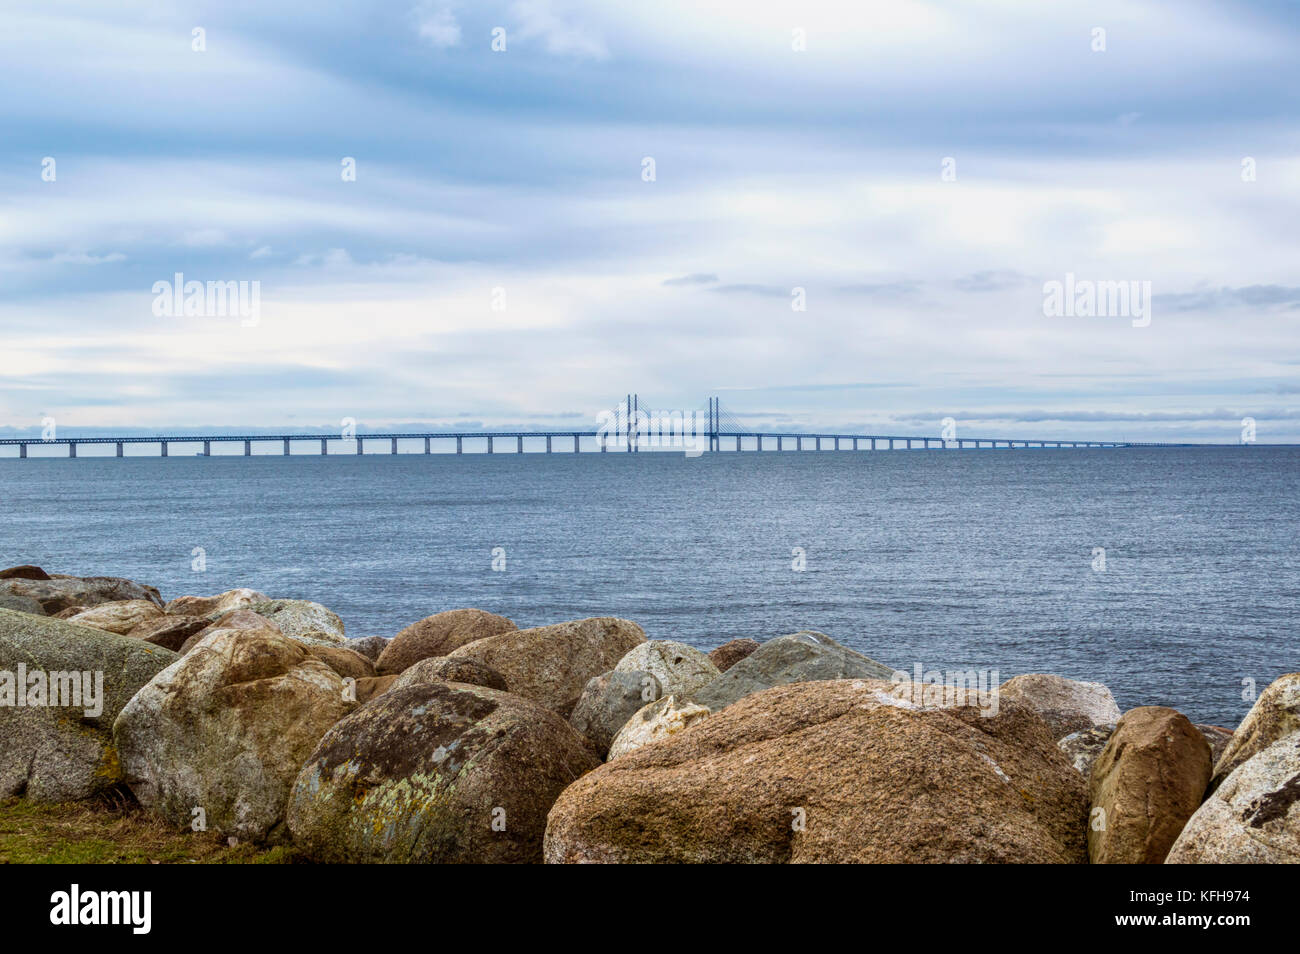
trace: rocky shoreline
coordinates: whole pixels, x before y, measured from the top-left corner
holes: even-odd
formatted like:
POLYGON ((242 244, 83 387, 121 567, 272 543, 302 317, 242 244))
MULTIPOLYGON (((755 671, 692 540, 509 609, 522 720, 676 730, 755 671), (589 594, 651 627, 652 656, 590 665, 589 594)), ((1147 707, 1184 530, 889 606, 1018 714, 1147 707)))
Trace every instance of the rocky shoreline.
POLYGON ((634 621, 604 616, 523 629, 504 617, 473 608, 439 611, 388 637, 348 638, 339 616, 317 603, 242 590, 164 600, 156 588, 120 578, 67 576, 21 565, 0 572, 0 794, 39 803, 74 802, 126 792, 163 825, 264 845, 285 845, 316 862, 846 862, 1173 863, 1300 862, 1300 672, 1282 676, 1264 691, 1236 730, 1195 724, 1170 707, 1144 706, 1122 713, 1105 685, 1031 673, 994 686, 932 685, 812 632, 727 642, 707 654, 680 642, 649 639, 634 621))

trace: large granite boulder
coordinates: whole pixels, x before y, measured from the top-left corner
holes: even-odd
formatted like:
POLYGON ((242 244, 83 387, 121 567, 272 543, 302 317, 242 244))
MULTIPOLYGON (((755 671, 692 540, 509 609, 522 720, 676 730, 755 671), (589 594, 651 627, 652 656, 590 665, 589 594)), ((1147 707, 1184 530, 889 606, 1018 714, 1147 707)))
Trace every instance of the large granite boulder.
POLYGON ((447 655, 465 644, 488 637, 517 630, 516 624, 504 617, 478 609, 466 608, 445 611, 423 619, 406 627, 390 640, 378 659, 377 668, 380 674, 398 674, 422 659, 447 655))
POLYGON ((186 642, 191 636, 204 630, 211 624, 207 617, 175 615, 163 615, 152 619, 145 620, 129 631, 126 635, 179 653, 186 642))
POLYGON ((842 679, 890 679, 894 671, 889 667, 847 648, 826 635, 815 631, 803 631, 770 639, 692 696, 692 700, 716 712, 748 695, 776 686, 802 682, 842 679))
POLYGON ((1199 807, 1211 774, 1211 749, 1204 736, 1184 715, 1168 707, 1138 707, 1124 714, 1092 768, 1090 779, 1091 816, 1088 832, 1089 857, 1093 864, 1161 864, 1186 823, 1199 807))
POLYGON ((632 716, 647 704, 661 698, 662 690, 657 679, 650 673, 636 670, 614 670, 592 678, 585 687, 569 718, 570 725, 588 740, 591 746, 602 758, 606 756, 615 737, 632 716))
POLYGON ((550 811, 544 852, 548 862, 937 862, 1086 862, 1087 789, 1036 712, 1008 701, 993 715, 976 707, 924 708, 894 695, 898 688, 882 681, 847 679, 793 683, 750 695, 677 734, 602 765, 567 788, 550 811))
POLYGON ((186 638, 177 652, 184 655, 191 651, 195 646, 210 634, 234 630, 243 631, 263 631, 278 635, 284 635, 276 624, 265 617, 249 610, 237 610, 226 614, 217 621, 210 623, 202 629, 186 638))
POLYGON ((1188 821, 1165 859, 1166 863, 1225 864, 1300 864, 1300 734, 1292 733, 1254 754, 1234 769, 1188 821))
POLYGON ((147 600, 127 600, 101 603, 83 610, 68 618, 68 622, 87 626, 125 636, 140 624, 164 618, 163 611, 154 602, 147 600))
POLYGON ((247 608, 256 603, 266 602, 270 599, 264 594, 248 588, 237 588, 212 596, 195 596, 189 595, 176 598, 165 604, 164 610, 168 615, 189 616, 202 616, 214 618, 230 611, 247 608))
POLYGON ((575 733, 553 712, 512 694, 459 683, 431 682, 386 691, 327 731, 299 774, 289 803, 288 822, 297 849, 317 862, 480 863, 540 861, 547 812, 562 790, 598 763, 575 733))
POLYGON ((614 667, 615 671, 647 672, 655 677, 663 694, 688 695, 710 683, 720 675, 720 671, 703 652, 683 643, 666 640, 650 640, 633 647, 614 667))
POLYGON ((310 644, 331 645, 341 645, 345 643, 344 625, 339 617, 321 604, 306 600, 276 599, 253 602, 246 608, 274 622, 285 636, 310 644))
POLYGON ((748 638, 740 638, 731 640, 717 647, 708 653, 709 658, 720 672, 725 672, 738 662, 750 655, 762 645, 756 640, 748 638))
POLYGON ((0 796, 24 795, 32 801, 53 802, 89 799, 119 784, 123 777, 111 734, 112 721, 137 691, 178 657, 172 652, 123 636, 26 613, 0 610, 0 796), (30 693, 44 683, 44 705, 17 706, 18 691, 25 692, 24 701, 41 701, 30 693), (80 701, 64 690, 82 688, 80 701), (50 688, 58 685, 57 700, 50 688))
POLYGON ((450 658, 474 659, 501 673, 512 692, 539 703, 567 718, 591 677, 612 669, 632 648, 645 640, 644 631, 636 623, 612 617, 600 617, 573 621, 525 630, 505 632, 469 643, 453 651, 450 658))
POLYGON ((1104 684, 1071 680, 1054 674, 1032 673, 1017 676, 1002 684, 998 691, 1001 699, 1009 699, 1029 706, 1039 713, 1059 739, 1076 732, 1118 722, 1121 714, 1117 704, 1109 689, 1104 684))
POLYGON ((1216 788, 1236 768, 1255 755, 1279 741, 1300 732, 1300 673, 1290 673, 1279 677, 1261 693, 1225 748, 1214 768, 1211 789, 1216 788))
POLYGON ((710 715, 710 711, 705 707, 685 700, 675 695, 668 695, 645 706, 631 717, 611 742, 607 757, 611 761, 649 744, 669 738, 710 715))
POLYGON ((111 577, 80 577, 52 574, 46 579, 16 577, 0 580, 0 598, 6 594, 33 600, 39 604, 43 613, 52 616, 65 609, 76 606, 88 607, 102 603, 138 599, 147 600, 162 608, 162 600, 156 588, 139 584, 127 579, 111 577))
POLYGON ((501 674, 476 660, 444 657, 430 657, 413 664, 396 677, 392 688, 403 688, 407 686, 436 681, 461 683, 504 691, 509 689, 505 679, 501 674))
POLYGON ((208 829, 246 840, 282 841, 284 812, 289 790, 298 772, 326 730, 356 706, 348 698, 343 679, 325 663, 313 657, 306 646, 280 633, 267 621, 258 629, 216 628, 188 653, 156 676, 131 699, 114 723, 113 734, 128 784, 141 804, 175 825, 189 827, 201 816, 208 829))

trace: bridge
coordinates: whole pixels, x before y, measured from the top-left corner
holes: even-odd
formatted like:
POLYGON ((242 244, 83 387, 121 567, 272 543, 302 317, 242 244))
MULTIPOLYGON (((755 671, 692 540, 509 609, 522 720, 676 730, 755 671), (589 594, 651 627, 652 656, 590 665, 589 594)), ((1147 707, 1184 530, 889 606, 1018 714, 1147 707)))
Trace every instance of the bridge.
POLYGON ((642 412, 638 395, 630 394, 599 430, 413 432, 409 433, 341 433, 337 436, 314 433, 244 434, 165 434, 145 436, 84 436, 0 439, 0 446, 16 446, 19 458, 28 458, 28 447, 66 446, 69 458, 76 458, 78 446, 112 444, 121 458, 126 444, 157 444, 161 457, 169 457, 169 445, 202 445, 201 456, 212 456, 213 443, 243 443, 243 456, 253 456, 253 445, 279 445, 283 456, 291 456, 295 445, 319 446, 319 456, 329 456, 331 442, 346 446, 345 453, 365 454, 365 442, 388 442, 390 455, 399 454, 399 442, 423 441, 423 454, 431 454, 437 441, 449 451, 453 441, 456 455, 464 453, 466 440, 489 454, 496 453, 496 441, 514 441, 514 453, 525 453, 525 440, 533 442, 532 452, 551 453, 556 450, 582 453, 582 439, 594 440, 598 452, 618 451, 635 453, 644 450, 683 450, 696 440, 705 444, 699 451, 787 450, 847 450, 950 449, 1196 447, 1205 444, 1189 443, 1140 442, 911 435, 759 431, 745 426, 721 406, 720 398, 709 398, 707 410, 668 417, 656 412, 642 412), (704 427, 695 426, 706 415, 704 427))

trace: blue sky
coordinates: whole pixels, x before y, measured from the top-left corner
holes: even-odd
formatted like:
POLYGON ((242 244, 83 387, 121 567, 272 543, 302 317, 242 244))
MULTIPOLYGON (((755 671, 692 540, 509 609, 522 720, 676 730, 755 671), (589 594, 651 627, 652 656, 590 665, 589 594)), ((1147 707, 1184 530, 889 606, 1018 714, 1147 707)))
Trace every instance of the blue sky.
POLYGON ((1300 441, 1300 96, 1300 11, 1294 3, 1102 2, 686 3, 473 2, 91 3, 9 1, 0 32, 0 431, 26 432, 51 415, 61 428, 334 427, 346 416, 367 427, 534 426, 593 419, 631 389, 655 409, 701 408, 710 393, 755 427, 936 433, 947 415, 968 435, 1237 441, 1243 416, 1255 417, 1260 441, 1300 441), (1065 277, 1151 282, 1151 322, 1044 316, 1042 283, 1065 277), (258 321, 153 314, 153 284, 181 272, 187 280, 260 282, 258 321), (356 181, 342 179, 343 157, 356 159, 356 181), (793 288, 804 289, 806 311, 791 309, 793 288), (499 26, 507 49, 490 48, 499 26))

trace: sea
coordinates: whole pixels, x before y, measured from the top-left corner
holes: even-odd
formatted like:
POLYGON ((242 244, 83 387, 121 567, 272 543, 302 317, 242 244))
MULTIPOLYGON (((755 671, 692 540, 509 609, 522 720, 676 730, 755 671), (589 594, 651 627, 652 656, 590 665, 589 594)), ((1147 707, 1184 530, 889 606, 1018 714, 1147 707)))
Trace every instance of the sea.
POLYGON ((507 616, 522 628, 596 615, 631 618, 653 639, 675 639, 706 650, 737 637, 761 640, 810 628, 908 674, 976 671, 998 681, 1031 671, 1106 683, 1123 710, 1142 705, 1172 705, 1197 722, 1235 727, 1269 681, 1300 668, 1300 447, 1228 446, 1191 448, 714 452, 693 458, 677 453, 307 455, 32 458, 0 460, 0 566, 29 562, 61 574, 122 576, 159 587, 165 599, 249 586, 271 596, 316 600, 340 614, 349 636, 387 635, 446 608, 477 607, 507 616))

